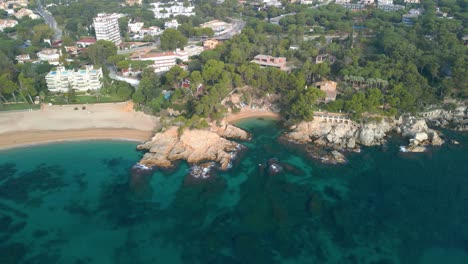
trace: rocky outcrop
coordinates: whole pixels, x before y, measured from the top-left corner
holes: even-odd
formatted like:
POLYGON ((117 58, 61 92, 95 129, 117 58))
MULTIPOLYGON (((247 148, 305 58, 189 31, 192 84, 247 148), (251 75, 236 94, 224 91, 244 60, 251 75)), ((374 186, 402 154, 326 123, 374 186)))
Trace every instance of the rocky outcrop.
POLYGON ((285 134, 285 138, 292 141, 301 144, 314 142, 317 145, 342 148, 346 148, 348 145, 353 149, 356 145, 355 135, 358 127, 354 122, 333 124, 331 123, 326 123, 315 120, 308 122, 302 122, 295 126, 291 127, 292 131, 285 134))
POLYGON ((448 110, 438 109, 421 113, 421 117, 422 115, 428 123, 435 127, 441 127, 458 131, 468 131, 468 108, 463 102, 458 104, 454 110, 448 110))
POLYGON ((365 123, 356 123, 351 121, 335 123, 336 122, 324 122, 319 119, 307 122, 302 122, 290 128, 292 130, 284 134, 282 138, 291 142, 302 144, 312 144, 316 146, 322 147, 322 150, 315 148, 306 148, 309 154, 313 157, 317 158, 326 163, 341 163, 346 162, 346 158, 339 151, 359 151, 359 145, 368 146, 382 145, 385 141, 388 133, 394 130, 403 136, 409 138, 409 146, 402 148, 406 151, 419 152, 425 151, 429 145, 441 146, 444 142, 437 131, 430 129, 424 119, 410 116, 405 116, 398 119, 385 118, 380 121, 373 121, 365 123))
POLYGON ((409 145, 405 149, 410 152, 424 152, 429 145, 437 146, 441 146, 444 142, 440 137, 438 132, 428 127, 426 121, 412 116, 406 116, 400 118, 401 122, 397 129, 403 136, 409 138, 409 145))
MULTIPOLYGON (((228 169, 237 152, 243 147, 240 144, 226 139, 212 131, 204 130, 193 130, 185 129, 179 136, 178 127, 171 127, 165 131, 158 133, 149 141, 136 147, 140 150, 148 150, 139 163, 150 168, 154 166, 165 168, 171 168, 176 160, 184 160, 190 163, 198 163, 210 161, 218 162, 222 169, 228 169)), ((229 129, 224 129, 222 135, 229 135, 235 138, 248 138, 248 133, 239 131, 230 127, 229 129)))
POLYGON ((369 146, 380 145, 385 142, 385 138, 388 132, 394 129, 395 125, 399 122, 396 120, 388 119, 384 119, 379 122, 373 122, 364 124, 359 127, 357 137, 357 142, 362 145, 369 146))
POLYGON ((220 136, 229 139, 249 140, 251 139, 251 135, 247 132, 235 126, 228 124, 226 124, 222 126, 212 126, 210 131, 214 132, 220 136))
POLYGON ((372 122, 364 124, 360 124, 350 121, 346 123, 328 123, 315 120, 308 122, 302 122, 291 128, 292 131, 285 134, 286 138, 297 143, 312 143, 337 149, 358 149, 360 145, 370 146, 379 145, 385 141, 385 137, 388 132, 392 130, 397 122, 396 120, 385 120, 385 119, 379 122, 372 122))

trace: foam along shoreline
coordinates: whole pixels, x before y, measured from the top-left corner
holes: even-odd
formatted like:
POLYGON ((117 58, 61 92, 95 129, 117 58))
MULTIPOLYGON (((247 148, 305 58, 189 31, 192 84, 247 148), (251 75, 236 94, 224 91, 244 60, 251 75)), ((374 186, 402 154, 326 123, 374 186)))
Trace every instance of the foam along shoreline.
POLYGON ((142 142, 150 139, 153 135, 153 131, 147 131, 132 129, 114 129, 110 128, 108 129, 88 129, 66 130, 55 131, 51 130, 47 131, 43 130, 29 131, 19 131, 0 134, 0 149, 7 149, 26 146, 43 144, 59 142, 70 141, 97 140, 124 140, 142 142))
POLYGON ((281 117, 278 113, 272 112, 266 112, 249 110, 247 111, 241 111, 240 113, 232 114, 228 115, 225 119, 226 123, 231 123, 242 120, 242 119, 255 118, 267 118, 280 119, 281 117))

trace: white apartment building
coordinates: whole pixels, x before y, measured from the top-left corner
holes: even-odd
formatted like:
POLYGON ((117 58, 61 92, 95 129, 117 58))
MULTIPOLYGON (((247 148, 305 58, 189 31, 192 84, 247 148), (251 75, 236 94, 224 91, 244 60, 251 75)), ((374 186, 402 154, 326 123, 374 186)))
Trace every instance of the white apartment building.
POLYGON ((162 31, 159 27, 155 26, 152 26, 148 28, 141 28, 140 32, 139 33, 144 36, 147 35, 153 36, 157 36, 161 34, 162 32, 162 31))
POLYGON ((173 17, 180 15, 185 16, 194 16, 195 14, 194 10, 194 6, 189 6, 185 7, 183 3, 184 2, 179 2, 173 1, 175 2, 161 3, 152 3, 153 7, 154 5, 153 11, 156 19, 163 19, 173 17))
POLYGON ((159 27, 155 26, 152 26, 148 28, 144 28, 144 23, 141 22, 131 23, 129 21, 128 26, 128 31, 133 34, 135 34, 134 37, 135 38, 141 38, 145 36, 145 35, 156 36, 160 35, 162 32, 162 31, 159 27))
POLYGON ((378 5, 393 5, 393 0, 378 0, 378 5))
POLYGON ((276 0, 263 0, 263 4, 266 6, 270 6, 281 7, 282 5, 282 3, 280 1, 276 0))
POLYGON ((71 88, 78 91, 97 90, 101 88, 102 86, 101 80, 102 76, 102 68, 96 69, 92 66, 86 66, 86 69, 81 69, 77 71, 71 70, 67 70, 63 67, 59 67, 55 70, 50 71, 45 77, 48 89, 52 92, 68 92, 70 87, 71 88))
POLYGON ((170 20, 172 21, 166 21, 164 25, 165 29, 171 28, 176 29, 178 28, 179 24, 177 20, 175 19, 170 20))
POLYGON ((132 33, 139 33, 139 32, 144 25, 144 23, 142 22, 137 22, 133 23, 129 22, 128 25, 128 31, 132 33))
POLYGON ((351 0, 336 0, 336 4, 346 4, 351 3, 351 0))
POLYGON ((118 45, 122 42, 119 28, 118 19, 122 16, 118 14, 111 14, 99 13, 97 17, 93 19, 96 36, 96 40, 104 40, 111 41, 115 44, 118 45))
POLYGON ((151 66, 154 68, 154 72, 159 73, 165 72, 170 70, 174 66, 175 66, 178 59, 182 61, 187 61, 190 55, 186 51, 182 51, 178 49, 176 51, 172 51, 159 53, 149 53, 132 57, 132 59, 137 60, 153 61, 155 63, 151 66))

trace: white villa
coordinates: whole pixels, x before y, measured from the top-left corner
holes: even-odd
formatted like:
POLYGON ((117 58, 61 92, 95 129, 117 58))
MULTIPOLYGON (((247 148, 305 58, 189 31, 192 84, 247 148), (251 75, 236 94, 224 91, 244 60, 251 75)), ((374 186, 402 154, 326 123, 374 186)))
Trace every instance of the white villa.
POLYGON ((59 64, 60 52, 58 49, 44 49, 37 53, 37 56, 40 61, 46 61, 50 64, 53 65, 57 65, 59 64))
POLYGON ((178 28, 179 24, 177 20, 175 19, 170 20, 172 21, 166 21, 164 25, 165 29, 171 28, 176 29, 178 28))

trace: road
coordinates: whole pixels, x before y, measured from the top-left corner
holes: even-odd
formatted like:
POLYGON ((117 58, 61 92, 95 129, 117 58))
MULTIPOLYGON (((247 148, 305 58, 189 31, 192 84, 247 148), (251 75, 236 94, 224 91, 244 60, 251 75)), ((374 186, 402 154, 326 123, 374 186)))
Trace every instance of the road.
POLYGON ((62 30, 57 27, 57 24, 53 16, 45 9, 44 9, 40 0, 36 0, 37 6, 36 10, 44 19, 47 25, 53 29, 55 33, 54 32, 53 39, 56 40, 60 40, 62 37, 62 30))
MULTIPOLYGON (((291 13, 285 14, 272 18, 270 18, 269 23, 275 24, 279 24, 279 22, 282 18, 286 16, 295 15, 296 13, 297 12, 293 12, 291 13)), ((309 7, 310 8, 315 9, 321 6, 327 5, 331 3, 334 0, 328 0, 320 4, 317 4, 313 6, 309 7)), ((266 19, 267 21, 269 20, 267 19, 266 19)))
POLYGON ((226 33, 221 35, 215 36, 214 39, 223 40, 229 39, 233 37, 235 35, 240 33, 245 26, 246 24, 246 22, 242 20, 236 19, 232 19, 232 23, 233 25, 231 29, 226 33))
POLYGON ((120 50, 117 51, 117 54, 122 55, 129 54, 133 53, 137 51, 142 51, 155 49, 160 46, 160 42, 158 37, 158 40, 152 43, 151 45, 147 46, 130 49, 126 49, 120 50))
POLYGON ((128 83, 137 89, 140 82, 139 80, 130 78, 127 78, 117 75, 117 70, 115 67, 108 65, 107 68, 109 71, 109 78, 113 79, 114 80, 123 81, 128 83))

